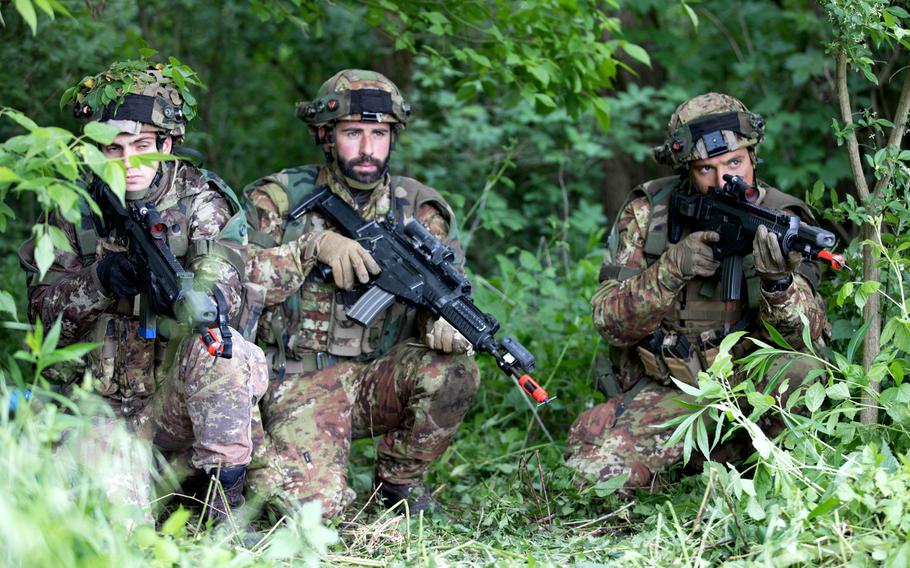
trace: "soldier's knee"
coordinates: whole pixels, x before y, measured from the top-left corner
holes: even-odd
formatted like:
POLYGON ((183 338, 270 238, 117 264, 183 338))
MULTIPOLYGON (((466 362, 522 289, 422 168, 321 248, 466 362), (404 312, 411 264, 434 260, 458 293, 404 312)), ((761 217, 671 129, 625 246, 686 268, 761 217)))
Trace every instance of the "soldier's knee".
POLYGON ((429 362, 420 369, 419 378, 421 390, 440 398, 472 401, 479 387, 479 370, 473 358, 463 354, 448 354, 434 353, 429 362))

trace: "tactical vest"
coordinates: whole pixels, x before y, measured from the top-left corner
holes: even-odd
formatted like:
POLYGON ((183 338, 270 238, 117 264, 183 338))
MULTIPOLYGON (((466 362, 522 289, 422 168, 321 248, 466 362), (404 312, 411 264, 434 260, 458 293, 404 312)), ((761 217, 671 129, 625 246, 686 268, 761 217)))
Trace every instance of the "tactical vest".
MULTIPOLYGON (((199 257, 215 254, 233 266, 243 280, 245 273, 245 259, 242 253, 247 243, 247 225, 236 196, 231 188, 215 174, 184 163, 164 163, 167 168, 177 168, 161 183, 175 183, 176 194, 157 204, 162 221, 168 225, 167 244, 182 266, 186 267, 199 257), (214 187, 229 203, 231 218, 211 240, 190 240, 190 221, 195 198, 208 187, 214 187), (237 242, 236 250, 216 241, 237 242)), ((87 355, 86 364, 92 370, 96 391, 101 395, 119 399, 126 409, 134 404, 141 408, 146 398, 156 389, 155 369, 163 363, 171 364, 177 342, 137 340, 138 320, 137 303, 134 298, 120 298, 112 308, 99 315, 87 337, 79 339, 100 343, 100 347, 87 355)), ((83 266, 90 266, 105 254, 123 249, 121 239, 99 234, 99 223, 86 202, 81 205, 82 224, 75 228, 75 248, 83 266)), ((27 273, 29 287, 45 284, 54 284, 70 274, 49 270, 39 282, 37 267, 30 262, 34 255, 27 250, 33 245, 27 242, 20 257, 27 273)), ((82 376, 83 367, 70 365, 52 369, 46 374, 54 381, 68 382, 82 376)), ((161 321, 162 340, 171 332, 181 331, 172 323, 161 321)))
MULTIPOLYGON (((278 351, 278 359, 288 358, 299 361, 318 353, 361 360, 375 359, 402 341, 416 336, 416 311, 400 302, 395 302, 367 328, 346 318, 345 310, 354 300, 336 287, 330 277, 327 282, 315 268, 307 276, 302 286, 279 305, 264 309, 258 327, 257 337, 278 351)), ((409 178, 393 176, 389 187, 390 197, 387 206, 377 206, 377 213, 394 224, 404 223, 414 216, 423 204, 431 204, 439 209, 454 232, 454 215, 444 199, 433 189, 409 178)), ((304 166, 285 170, 252 183, 244 191, 246 199, 255 188, 266 192, 282 217, 305 196, 315 189, 320 166, 304 166)), ((250 242, 265 249, 295 241, 307 232, 326 230, 327 222, 318 213, 309 213, 294 221, 287 222, 280 242, 257 230, 258 220, 255 208, 251 208, 250 242)))
MULTIPOLYGON (((661 330, 666 336, 665 342, 676 341, 682 334, 695 355, 681 362, 672 357, 654 356, 654 345, 650 349, 640 345, 636 348, 645 372, 651 378, 667 383, 670 374, 679 379, 694 382, 697 372, 711 365, 717 349, 702 347, 708 339, 721 337, 724 321, 741 322, 740 326, 751 326, 756 318, 760 297, 760 282, 755 269, 753 255, 749 254, 743 258, 744 288, 741 299, 729 313, 721 295, 720 271, 710 278, 692 278, 677 295, 661 323, 661 330)), ((647 266, 652 266, 668 248, 670 201, 673 193, 682 190, 685 179, 677 175, 646 182, 632 191, 623 208, 636 198, 645 197, 651 207, 644 250, 647 266)), ((758 181, 759 197, 756 203, 772 210, 788 209, 810 223, 815 219, 803 201, 758 181)), ((603 266, 600 275, 601 282, 608 279, 622 281, 640 274, 643 270, 617 266, 603 266)), ((804 263, 799 272, 809 280, 813 287, 817 286, 818 273, 806 268, 804 263)), ((615 250, 618 237, 614 227, 607 244, 615 250)), ((674 346, 664 343, 663 347, 665 352, 674 346)), ((683 238, 692 231, 687 227, 682 234, 683 238)))
MULTIPOLYGON (((196 178, 192 184, 178 184, 176 197, 161 202, 157 206, 161 219, 168 227, 166 238, 167 245, 185 268, 196 259, 211 254, 216 254, 229 263, 239 274, 241 281, 245 280, 245 258, 236 251, 217 242, 223 240, 236 242, 240 247, 247 244, 247 224, 234 190, 215 173, 180 162, 173 166, 166 162, 163 167, 176 167, 172 180, 179 178, 189 179, 196 178), (232 216, 222 229, 211 239, 190 241, 188 221, 191 214, 190 208, 196 195, 202 192, 206 187, 214 187, 228 202, 232 216)), ((97 222, 87 203, 83 201, 81 205, 82 224, 76 228, 77 251, 86 266, 93 264, 97 257, 99 236, 97 222)), ((49 271, 42 283, 53 282, 55 278, 49 271)))

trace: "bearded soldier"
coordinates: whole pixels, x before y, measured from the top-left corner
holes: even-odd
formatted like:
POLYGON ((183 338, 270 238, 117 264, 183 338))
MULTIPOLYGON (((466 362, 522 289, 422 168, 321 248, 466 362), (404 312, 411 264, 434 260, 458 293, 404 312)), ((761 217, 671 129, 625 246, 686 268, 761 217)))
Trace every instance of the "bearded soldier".
MULTIPOLYGON (((251 416, 268 383, 263 350, 214 322, 206 333, 209 344, 222 346, 221 356, 213 357, 198 332, 185 324, 177 301, 172 313, 164 313, 161 290, 151 285, 150 268, 129 252, 132 237, 109 210, 99 217, 85 205, 79 225, 53 215, 47 221, 65 234, 71 251, 56 249, 53 264, 42 278, 38 272, 33 240, 25 243, 19 255, 29 277, 29 317, 48 325, 62 318, 61 344, 95 340, 102 345, 87 356, 95 390, 112 407, 115 418, 165 452, 188 452, 198 475, 219 480, 224 489, 210 494, 207 512, 214 521, 222 520, 228 508, 241 505, 245 474, 252 452, 251 416), (140 317, 140 304, 149 298, 162 317, 154 337, 140 317), (231 357, 223 356, 229 341, 231 357)), ((69 90, 63 99, 73 102, 77 117, 105 123, 118 131, 112 142, 99 147, 105 158, 122 162, 126 173, 125 206, 158 211, 164 242, 182 268, 194 273, 193 288, 181 297, 216 307, 225 321, 239 310, 246 255, 246 224, 233 191, 218 176, 182 161, 130 162, 131 157, 151 152, 170 154, 184 135, 186 122, 195 114, 195 105, 183 81, 178 85, 171 78, 185 71, 168 65, 151 66, 145 61, 120 62, 69 90)), ((120 476, 126 493, 138 503, 147 502, 148 471, 126 471, 120 476)), ((80 442, 85 460, 105 450, 112 421, 98 418, 94 440, 80 442)), ((69 382, 81 378, 82 372, 56 375, 69 382)))
MULTIPOLYGON (((683 443, 664 447, 673 430, 654 427, 689 411, 673 399, 688 399, 668 377, 697 385, 697 373, 711 365, 723 336, 737 329, 759 334, 763 321, 773 326, 797 349, 804 347, 801 314, 807 318, 812 344, 821 345, 828 330, 824 304, 816 290, 819 274, 818 266, 794 251, 784 255, 774 234, 759 226, 752 244, 752 254, 744 258, 741 301, 733 303, 722 300, 718 259, 714 258, 711 245, 720 241, 720 234, 683 225, 678 243, 668 242, 670 199, 675 192, 704 194, 725 184, 724 175, 740 176, 759 190, 756 204, 813 221, 806 204, 755 179, 756 147, 763 138, 764 120, 733 97, 710 92, 681 104, 669 121, 667 143, 655 149, 655 158, 676 168, 680 175, 650 181, 636 187, 619 213, 610 234, 601 272, 601 285, 592 300, 594 325, 611 346, 615 371, 607 374, 603 386, 610 400, 581 414, 571 428, 566 457, 569 466, 601 481, 627 473, 626 490, 650 487, 658 474, 683 457, 683 443)), ((809 365, 805 359, 781 357, 765 375, 770 378, 784 368, 779 395, 784 399, 806 378, 809 365)), ((749 446, 748 442, 727 447, 716 457, 735 457, 749 446)), ((738 345, 733 355, 745 354, 746 345, 738 345)), ((733 379, 742 380, 742 370, 733 379)))
POLYGON ((460 255, 452 209, 436 191, 413 179, 390 175, 388 164, 395 142, 411 111, 390 79, 369 70, 342 70, 322 85, 314 101, 299 105, 298 114, 324 151, 325 164, 290 168, 251 183, 245 190, 251 231, 248 275, 252 283, 261 285, 264 310, 258 322, 252 317, 242 326, 247 334, 258 323, 257 337, 266 344, 272 380, 260 407, 267 438, 251 469, 251 482, 291 502, 321 499, 326 518, 337 515, 355 496, 347 484, 347 460, 352 437, 380 436, 375 476, 379 497, 388 505, 407 499, 411 512, 437 508, 421 479, 427 469, 447 448, 478 387, 478 371, 467 341, 449 323, 395 302, 367 328, 347 319, 344 309, 356 299, 357 286, 368 282, 380 269, 361 244, 344 236, 315 212, 289 223, 288 210, 318 187, 326 186, 356 209, 365 220, 384 219, 396 224, 416 219, 460 255))

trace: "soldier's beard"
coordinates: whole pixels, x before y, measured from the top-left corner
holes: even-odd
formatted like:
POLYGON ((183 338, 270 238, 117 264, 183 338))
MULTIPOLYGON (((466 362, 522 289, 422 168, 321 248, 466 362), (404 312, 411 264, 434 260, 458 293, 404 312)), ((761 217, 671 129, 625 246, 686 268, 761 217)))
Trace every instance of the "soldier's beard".
POLYGON ((363 156, 345 161, 338 159, 339 169, 344 176, 363 184, 373 184, 379 181, 385 174, 387 170, 388 159, 381 161, 369 156, 363 156), (355 170, 355 166, 370 163, 375 166, 375 170, 368 172, 362 172, 355 170))

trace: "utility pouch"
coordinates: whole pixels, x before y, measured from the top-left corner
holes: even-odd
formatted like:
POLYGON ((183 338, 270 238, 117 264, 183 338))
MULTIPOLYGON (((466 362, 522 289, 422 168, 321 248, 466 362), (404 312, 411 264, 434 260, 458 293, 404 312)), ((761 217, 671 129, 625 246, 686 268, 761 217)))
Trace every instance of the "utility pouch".
POLYGON ((644 371, 647 376, 659 381, 665 382, 670 373, 666 364, 660 355, 653 353, 638 345, 637 350, 644 368, 644 371))
POLYGON ((661 348, 663 358, 671 376, 685 383, 697 386, 698 374, 702 369, 698 356, 685 335, 673 333, 665 336, 661 348))
POLYGON ((719 352, 719 348, 713 347, 714 348, 707 349, 701 352, 702 362, 704 369, 710 368, 713 364, 719 352))

